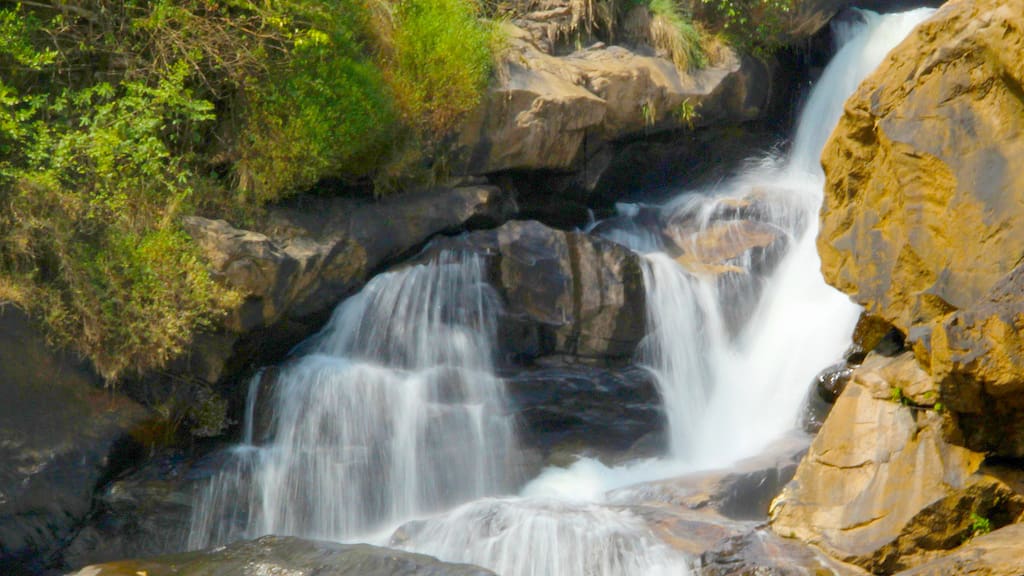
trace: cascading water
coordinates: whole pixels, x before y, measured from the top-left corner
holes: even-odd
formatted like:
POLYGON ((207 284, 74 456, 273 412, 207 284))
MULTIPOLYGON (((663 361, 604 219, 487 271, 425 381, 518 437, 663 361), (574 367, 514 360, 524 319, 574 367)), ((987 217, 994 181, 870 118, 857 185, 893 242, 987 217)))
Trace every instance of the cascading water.
POLYGON ((251 408, 246 440, 202 495, 193 518, 189 544, 192 548, 270 533, 339 540, 362 536, 418 515, 437 512, 468 500, 510 490, 517 484, 518 471, 514 424, 506 412, 503 385, 495 376, 491 356, 500 301, 483 279, 479 257, 443 254, 437 262, 378 276, 361 293, 342 304, 322 333, 314 352, 283 368, 272 382, 273 419, 266 434, 271 440, 266 445, 254 446, 251 408))
POLYGON ((688 574, 690 560, 661 541, 631 505, 629 490, 607 499, 606 490, 691 470, 724 465, 755 452, 794 425, 806 387, 817 370, 842 355, 859 310, 822 281, 814 243, 823 182, 818 156, 848 97, 860 80, 931 11, 921 10, 883 17, 865 11, 860 21, 835 24, 835 35, 842 46, 805 105, 789 157, 766 159, 714 190, 690 191, 660 209, 658 219, 634 209, 622 216, 625 225, 602 234, 647 255, 645 265, 649 332, 636 359, 656 375, 669 420, 671 458, 610 468, 593 459, 582 459, 568 469, 547 469, 515 498, 484 498, 513 490, 519 480, 513 421, 506 416, 502 382, 495 376, 491 360, 499 298, 485 282, 479 259, 447 254, 438 261, 377 277, 359 294, 341 305, 310 353, 253 385, 245 441, 202 494, 192 522, 191 547, 272 533, 350 541, 447 508, 447 513, 406 523, 393 537, 392 545, 453 561, 477 563, 507 576, 632 576, 688 574), (735 213, 755 222, 756 233, 780 238, 772 250, 736 256, 719 266, 700 265, 705 247, 689 240, 712 229, 725 240, 742 233, 735 213), (272 395, 273 419, 260 430, 255 406, 257 393, 272 395), (666 255, 661 230, 651 231, 650 221, 667 222, 681 258, 666 255))
POLYGON ((721 215, 744 205, 753 218, 782 232, 790 249, 769 278, 761 280, 756 269, 765 263, 748 258, 728 262, 742 272, 725 276, 726 281, 763 284, 722 292, 722 279, 700 270, 685 270, 661 255, 648 256, 649 321, 654 325, 642 360, 656 372, 670 416, 673 454, 697 468, 719 467, 754 454, 794 426, 806 387, 818 370, 841 357, 860 311, 847 297, 826 285, 820 275, 820 262, 815 245, 824 179, 819 159, 826 140, 839 119, 845 102, 861 82, 911 30, 933 12, 928 8, 889 16, 859 11, 857 20, 836 22, 833 28, 838 50, 811 93, 799 121, 789 156, 765 161, 716 190, 686 195, 665 207, 666 222, 686 221, 705 231, 721 215), (729 306, 749 311, 735 337, 723 336, 729 306), (688 307, 675 293, 685 290, 696 294, 688 307))
POLYGON ((681 223, 699 232, 714 226, 724 227, 723 237, 739 233, 735 223, 721 216, 747 209, 761 225, 780 234, 786 252, 780 262, 770 263, 773 253, 733 258, 721 270, 699 265, 702 245, 680 246, 694 257, 677 262, 665 254, 660 236, 637 222, 637 208, 627 206, 620 225, 604 233, 607 238, 648 254, 645 265, 649 332, 637 358, 656 375, 669 420, 671 459, 610 469, 595 460, 583 459, 567 469, 548 469, 522 491, 530 499, 474 502, 446 515, 419 523, 394 543, 408 549, 496 568, 505 576, 589 574, 630 575, 688 573, 688 561, 661 546, 647 527, 619 505, 629 504, 631 491, 620 491, 604 506, 604 490, 697 469, 723 466, 755 453, 794 426, 807 386, 818 370, 842 356, 860 310, 823 281, 815 242, 824 178, 817 159, 849 96, 864 76, 931 11, 918 10, 886 17, 863 11, 860 21, 837 24, 834 30, 840 49, 824 73, 802 113, 792 149, 787 158, 768 158, 715 190, 690 191, 662 208, 662 222, 681 223), (588 572, 583 563, 563 564, 562 559, 622 554, 624 541, 634 561, 588 572), (619 532, 601 530, 608 525, 619 527, 619 532), (552 496, 560 500, 554 509, 550 503, 552 496))

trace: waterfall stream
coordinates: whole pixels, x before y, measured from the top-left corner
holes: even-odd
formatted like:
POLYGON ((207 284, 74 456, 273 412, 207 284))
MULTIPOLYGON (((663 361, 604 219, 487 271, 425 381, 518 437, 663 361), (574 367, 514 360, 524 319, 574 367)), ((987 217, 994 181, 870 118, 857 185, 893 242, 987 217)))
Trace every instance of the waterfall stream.
MULTIPOLYGON (((398 524, 391 545, 449 560, 479 564, 507 576, 688 574, 689 560, 657 538, 646 522, 620 500, 606 502, 605 491, 684 472, 726 465, 763 449, 767 443, 793 428, 807 387, 817 371, 842 356, 860 310, 822 281, 815 241, 824 178, 817 158, 856 86, 931 10, 883 16, 863 11, 857 20, 832 24, 839 49, 804 106, 789 155, 759 160, 735 178, 705 190, 689 190, 659 209, 664 222, 682 222, 697 231, 723 225, 721 215, 740 206, 754 206, 758 224, 778 235, 784 251, 730 260, 727 273, 691 267, 665 254, 658 235, 635 225, 605 235, 644 254, 648 333, 635 360, 653 373, 664 401, 669 427, 669 457, 610 467, 585 457, 568 468, 545 469, 514 497, 508 495, 522 486, 515 430, 492 359, 501 299, 484 280, 483 263, 476 257, 446 252, 433 261, 378 276, 361 292, 340 305, 307 354, 254 381, 244 440, 200 496, 193 516, 189 545, 194 548, 270 533, 338 540, 384 542, 398 524), (261 419, 253 405, 258 394, 271 394, 272 417, 261 419)), ((636 208, 626 206, 622 217, 628 220, 636 208)))

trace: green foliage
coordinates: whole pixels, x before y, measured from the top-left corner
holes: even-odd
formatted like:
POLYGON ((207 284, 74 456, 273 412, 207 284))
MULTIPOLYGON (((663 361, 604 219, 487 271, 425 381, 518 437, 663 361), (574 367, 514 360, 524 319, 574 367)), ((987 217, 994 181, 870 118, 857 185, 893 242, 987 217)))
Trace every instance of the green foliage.
POLYGON ((428 138, 441 136, 450 131, 467 112, 477 105, 489 78, 492 65, 491 49, 495 32, 477 18, 478 6, 471 0, 391 0, 392 27, 383 66, 406 124, 417 129, 420 135, 428 138))
POLYGON ((974 537, 990 533, 992 529, 990 519, 980 515, 973 511, 970 516, 970 526, 969 524, 970 537, 974 537))
POLYGON ((159 368, 184 351, 195 331, 211 325, 238 297, 212 280, 198 251, 180 225, 180 217, 197 211, 213 216, 253 214, 261 205, 311 187, 324 178, 365 178, 431 163, 432 148, 478 101, 489 77, 495 32, 479 19, 474 0, 72 0, 0 7, 0 251, 0 297, 16 299, 46 323, 53 338, 84 352, 107 378, 159 368))
MULTIPOLYGON (((362 52, 359 41, 359 25, 350 18, 331 15, 312 20, 318 25, 291 35, 293 46, 288 58, 274 65, 270 72, 246 91, 245 126, 239 139, 236 172, 241 190, 251 194, 258 203, 269 202, 311 187, 323 177, 360 176, 387 153, 388 142, 395 129, 395 116, 390 92, 381 72, 362 52)), ((361 6, 350 2, 336 13, 352 15, 361 6)))
POLYGON ((29 128, 16 139, 20 146, 4 155, 0 168, 4 184, 0 200, 0 268, 27 301, 22 302, 46 320, 55 339, 86 352, 106 378, 115 379, 126 371, 156 368, 183 351, 194 330, 207 325, 234 295, 213 282, 187 235, 179 227, 175 217, 191 198, 193 177, 180 150, 181 125, 201 125, 212 120, 212 104, 194 97, 182 84, 185 73, 183 66, 174 66, 153 86, 128 81, 117 87, 103 82, 80 90, 67 90, 50 99, 28 98, 10 100, 6 108, 23 117, 29 128), (54 114, 72 121, 53 122, 54 114))
POLYGON ((694 123, 700 116, 699 112, 697 112, 696 107, 691 103, 688 97, 681 102, 677 112, 677 117, 680 123, 691 129, 694 127, 694 123))
POLYGON ((679 69, 686 70, 705 67, 709 62, 703 46, 702 36, 689 17, 684 14, 675 0, 647 0, 652 19, 649 36, 653 47, 666 51, 679 69))
POLYGON ((641 115, 643 122, 646 127, 650 127, 654 125, 657 119, 655 107, 652 102, 644 102, 641 106, 641 115))
POLYGON ((910 401, 908 397, 905 396, 902 387, 890 387, 890 400, 894 402, 898 403, 904 406, 910 405, 910 401))
POLYGON ((757 55, 764 55, 775 50, 783 40, 782 35, 786 21, 794 7, 793 0, 701 0, 720 26, 731 44, 757 55))

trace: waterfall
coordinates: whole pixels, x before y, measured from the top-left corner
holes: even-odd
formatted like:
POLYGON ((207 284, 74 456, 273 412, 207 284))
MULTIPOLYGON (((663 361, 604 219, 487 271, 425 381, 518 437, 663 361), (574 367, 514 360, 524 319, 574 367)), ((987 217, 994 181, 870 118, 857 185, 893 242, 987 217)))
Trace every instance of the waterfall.
POLYGON ((820 274, 820 260, 815 245, 824 179, 819 159, 826 141, 841 115, 845 102, 859 84, 914 27, 934 12, 930 9, 921 9, 887 16, 858 10, 856 20, 835 22, 833 30, 838 50, 809 96, 799 119, 791 151, 786 157, 765 159, 734 179, 711 190, 690 192, 663 208, 665 221, 687 221, 692 228, 706 229, 737 205, 757 205, 756 219, 781 232, 790 248, 769 278, 759 279, 756 268, 764 263, 741 258, 728 262, 741 273, 728 275, 726 281, 748 285, 722 291, 723 278, 698 270, 692 273, 659 253, 647 256, 648 319, 652 329, 640 358, 656 375, 670 416, 672 455, 696 468, 720 467, 758 452, 769 442, 794 427, 807 386, 817 371, 842 357, 860 310, 844 295, 826 285, 820 274), (723 330, 730 309, 747 310, 737 334, 731 337, 723 330))
POLYGON ((392 545, 451 561, 477 563, 507 576, 632 576, 689 574, 690 560, 661 540, 624 491, 611 502, 604 493, 620 486, 729 463, 752 454, 795 425, 800 403, 816 371, 842 355, 860 310, 822 280, 815 242, 824 178, 817 159, 847 97, 860 81, 930 10, 885 16, 861 11, 859 20, 834 24, 839 49, 804 107, 789 155, 759 160, 738 176, 711 189, 687 191, 652 215, 626 205, 617 225, 592 230, 645 254, 648 332, 635 360, 653 372, 662 393, 670 429, 670 457, 613 467, 585 458, 566 469, 546 469, 515 497, 495 498, 521 485, 515 431, 492 360, 501 298, 486 283, 480 258, 447 252, 432 262, 381 275, 340 306, 305 355, 254 379, 246 411, 245 439, 201 493, 192 519, 191 548, 269 533, 337 540, 372 539, 405 521, 392 538, 392 545), (757 232, 777 239, 773 249, 733 256, 724 265, 698 266, 706 246, 685 240, 713 229, 725 240, 741 235, 743 219, 754 222, 757 232), (650 222, 667 222, 689 233, 673 237, 687 258, 668 256, 661 230, 651 232, 650 222))
MULTIPOLYGON (((311 352, 268 378, 273 417, 262 434, 270 439, 264 444, 251 444, 262 433, 254 429, 255 407, 248 407, 247 444, 235 449, 224 467, 204 491, 194 513, 189 543, 192 548, 270 533, 338 540, 360 537, 418 515, 438 512, 471 499, 512 490, 518 481, 517 453, 513 421, 507 414, 502 381, 495 376, 491 358, 500 299, 483 280, 483 266, 478 257, 445 254, 436 262, 378 276, 360 293, 339 306, 311 352)), ((250 405, 261 390, 269 386, 253 386, 250 405)))
MULTIPOLYGON (((444 515, 416 523, 395 538, 393 544, 453 561, 474 562, 509 576, 689 574, 689 561, 668 549, 628 509, 634 491, 624 490, 610 500, 604 493, 621 486, 729 464, 759 451, 769 442, 795 427, 802 400, 816 372, 843 355, 860 310, 847 297, 824 284, 815 244, 824 178, 817 159, 848 98, 862 78, 880 64, 882 57, 933 11, 925 9, 890 16, 858 11, 860 20, 836 24, 835 35, 840 48, 808 99, 789 156, 763 158, 737 177, 709 190, 688 191, 661 208, 663 222, 682 222, 698 232, 724 225, 724 237, 737 233, 733 216, 739 206, 756 206, 755 221, 779 235, 786 254, 771 267, 771 254, 737 256, 720 270, 682 265, 663 253, 663 243, 640 223, 636 206, 624 206, 614 226, 594 225, 593 232, 645 254, 648 333, 636 359, 655 374, 668 414, 671 458, 611 468, 585 457, 566 469, 547 469, 523 489, 524 498, 473 502, 444 515), (629 553, 632 561, 613 564, 606 559, 629 553)), ((686 245, 699 256, 704 246, 686 245)))

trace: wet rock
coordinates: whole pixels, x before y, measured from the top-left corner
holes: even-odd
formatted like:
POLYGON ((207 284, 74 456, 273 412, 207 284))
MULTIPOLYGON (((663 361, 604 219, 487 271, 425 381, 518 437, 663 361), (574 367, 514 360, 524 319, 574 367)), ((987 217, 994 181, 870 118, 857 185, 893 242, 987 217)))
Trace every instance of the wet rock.
POLYGON ((867 575, 867 573, 858 567, 837 562, 814 548, 794 541, 782 538, 767 530, 761 528, 721 540, 715 546, 701 554, 698 572, 701 576, 817 576, 824 574, 839 576, 867 575))
POLYGON ((856 364, 852 364, 848 359, 828 367, 817 374, 813 381, 801 411, 801 426, 805 432, 815 434, 820 430, 832 408, 851 378, 856 364))
POLYGON ((436 242, 420 256, 419 261, 431 258, 441 250, 461 250, 480 254, 488 263, 488 278, 506 303, 499 340, 505 354, 522 359, 560 354, 601 363, 625 362, 632 357, 645 329, 645 294, 639 256, 618 244, 580 232, 563 232, 531 221, 509 223, 495 230, 477 232, 436 242))
POLYGON ((64 563, 74 570, 90 564, 128 558, 145 557, 185 550, 197 481, 202 475, 196 462, 176 453, 152 457, 142 468, 112 482, 97 494, 93 513, 62 553, 64 563))
POLYGON ((1016 457, 1024 456, 1023 392, 1024 312, 1020 297, 1024 272, 1018 267, 1024 241, 1024 100, 1020 97, 1024 75, 1024 1, 953 0, 922 25, 858 89, 823 154, 827 183, 818 245, 825 279, 907 336, 921 364, 939 383, 945 405, 964 416, 959 420, 970 448, 1016 457))
POLYGON ((144 447, 132 436, 151 416, 145 409, 113 390, 101 388, 101 381, 91 368, 69 352, 50 348, 27 316, 12 305, 0 302, 0 476, 0 574, 36 574, 57 561, 60 547, 90 512, 94 490, 111 477, 141 458, 144 447))
POLYGON ((608 500, 617 504, 638 503, 649 505, 654 503, 693 510, 703 510, 711 512, 717 517, 737 520, 761 521, 767 518, 770 503, 793 477, 801 458, 807 450, 811 438, 802 434, 796 433, 780 439, 769 446, 759 455, 736 463, 724 469, 701 472, 661 481, 646 483, 617 490, 609 493, 608 500))
POLYGON ((772 505, 771 526, 777 534, 813 544, 839 560, 855 564, 874 572, 891 572, 924 562, 960 545, 970 535, 971 515, 1000 516, 1005 523, 1020 515, 1024 501, 1015 488, 982 466, 985 456, 945 441, 953 420, 949 412, 934 410, 935 387, 909 354, 895 358, 871 356, 855 372, 789 484, 772 505))
POLYGON ((185 574, 192 576, 250 576, 254 574, 315 574, 319 576, 394 576, 408 574, 420 576, 493 576, 493 572, 469 565, 444 563, 432 557, 362 544, 352 545, 307 540, 291 537, 265 536, 255 540, 239 542, 203 551, 183 553, 141 560, 127 560, 85 567, 74 576, 136 576, 141 573, 150 576, 169 576, 185 574))
POLYGON ((989 576, 1019 576, 1022 572, 1022 558, 1024 558, 1024 523, 1002 528, 991 533, 973 538, 958 550, 912 569, 898 573, 902 576, 947 576, 951 574, 989 576))
POLYGON ((505 381, 510 401, 522 424, 523 442, 548 454, 571 448, 575 453, 593 455, 608 461, 614 461, 627 452, 643 437, 663 431, 666 425, 655 383, 651 374, 642 368, 606 369, 584 366, 567 366, 556 368, 544 368, 522 371, 506 377, 505 381))

